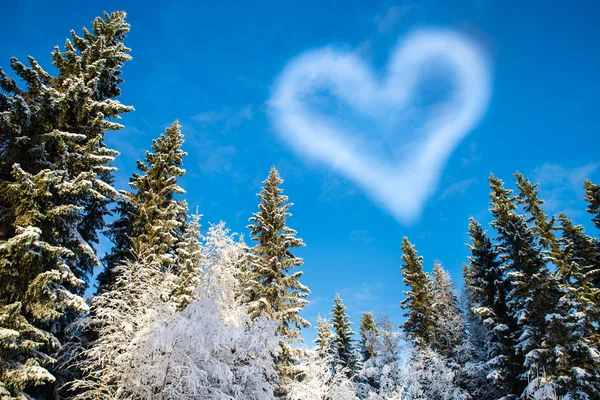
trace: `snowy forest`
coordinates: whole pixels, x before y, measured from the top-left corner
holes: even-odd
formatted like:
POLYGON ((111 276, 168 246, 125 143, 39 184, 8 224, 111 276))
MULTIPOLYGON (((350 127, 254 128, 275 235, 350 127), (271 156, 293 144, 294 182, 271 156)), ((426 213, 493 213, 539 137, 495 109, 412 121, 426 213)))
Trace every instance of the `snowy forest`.
MULTIPOLYGON (((287 222, 292 206, 283 190, 283 180, 275 166, 264 173, 265 178, 246 232, 232 232, 224 222, 208 223, 201 219, 202 210, 190 210, 178 180, 186 173, 184 133, 177 120, 151 142, 126 191, 114 189, 114 160, 120 154, 105 144, 105 136, 123 128, 119 117, 134 110, 119 101, 122 66, 131 59, 126 37, 130 28, 124 12, 105 13, 79 34, 72 31, 63 48, 56 47, 52 53, 52 74, 31 57, 26 62, 10 59, 10 72, 0 68, 0 386, 0 399, 244 399, 335 400, 350 399, 389 400, 446 399, 600 399, 600 243, 597 232, 587 232, 564 214, 546 215, 537 184, 517 172, 511 180, 514 190, 493 174, 489 178, 489 199, 480 198, 482 206, 487 202, 493 219, 488 229, 472 218, 464 223, 470 237, 460 293, 441 264, 435 263, 431 272, 408 237, 398 238, 398 273, 408 289, 397 294, 407 319, 393 322, 385 314, 365 313, 352 323, 340 294, 331 293, 332 313, 307 322, 300 314, 310 300, 310 289, 302 283, 302 260, 293 253, 305 243, 287 222), (101 234, 112 241, 112 249, 100 257, 97 247, 101 234), (303 343, 302 330, 316 329, 315 343, 303 343)), ((600 186, 584 180, 585 201, 593 226, 600 230, 600 186)))

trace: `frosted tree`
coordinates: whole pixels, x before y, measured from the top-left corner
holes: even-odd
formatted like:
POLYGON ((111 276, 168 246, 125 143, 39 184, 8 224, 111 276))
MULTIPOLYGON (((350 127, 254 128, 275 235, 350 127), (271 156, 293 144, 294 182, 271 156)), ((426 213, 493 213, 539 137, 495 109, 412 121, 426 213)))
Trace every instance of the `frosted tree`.
POLYGON ((317 337, 314 341, 316 347, 315 349, 317 356, 323 359, 333 356, 334 350, 333 344, 335 337, 332 330, 333 328, 328 319, 324 318, 319 315, 317 318, 317 323, 316 327, 317 333, 317 337))
POLYGON ((295 343, 301 342, 300 329, 311 325, 298 314, 308 302, 306 298, 310 292, 308 288, 300 283, 301 271, 291 271, 302 265, 303 261, 292 253, 292 249, 304 246, 303 241, 296 237, 296 231, 286 226, 286 219, 290 216, 289 209, 292 205, 280 187, 283 181, 274 167, 270 171, 262 189, 258 196, 260 200, 259 210, 248 220, 252 223, 248 226, 252 240, 256 243, 252 250, 254 256, 254 263, 252 267, 252 278, 249 282, 252 300, 249 304, 250 315, 255 318, 263 314, 278 323, 277 333, 281 340, 282 350, 277 361, 281 381, 281 387, 285 386, 286 381, 293 378, 297 372, 294 366, 300 354, 300 350, 291 346, 295 343))
POLYGON ((409 362, 403 370, 400 386, 403 389, 393 398, 400 399, 443 399, 466 400, 471 398, 469 394, 457 384, 457 377, 455 371, 447 365, 446 359, 430 348, 426 346, 409 346, 406 351, 409 362))
POLYGON ((175 313, 175 306, 168 301, 175 276, 162 270, 157 260, 149 262, 146 254, 153 250, 146 248, 135 260, 127 262, 118 268, 114 285, 110 290, 106 290, 92 298, 90 315, 80 320, 71 328, 82 332, 75 332, 73 337, 87 339, 78 344, 72 342, 70 350, 72 368, 76 368, 82 376, 69 383, 66 391, 74 399, 110 399, 126 397, 131 383, 127 380, 132 378, 132 364, 135 356, 157 323, 164 320, 175 313))
POLYGON ((331 370, 331 364, 332 360, 330 354, 323 358, 318 353, 310 351, 298 366, 301 379, 290 381, 286 388, 287 393, 286 398, 290 400, 359 400, 355 393, 356 389, 353 381, 347 378, 345 371, 343 369, 331 370))
POLYGON ((358 373, 360 365, 354 338, 355 333, 351 328, 351 323, 340 295, 336 293, 334 300, 334 307, 332 311, 332 324, 334 328, 334 367, 337 369, 344 369, 348 377, 352 377, 358 373))
POLYGON ((366 388, 361 388, 361 397, 367 398, 369 394, 373 395, 376 394, 382 398, 393 398, 401 382, 401 355, 400 340, 401 336, 400 332, 396 331, 393 323, 388 318, 385 314, 374 320, 373 329, 369 329, 369 337, 368 342, 371 348, 371 356, 364 362, 361 374, 365 379, 368 385, 366 388))
POLYGON ((584 182, 585 195, 584 200, 588 202, 588 206, 587 211, 593 215, 592 220, 596 228, 600 229, 600 186, 594 184, 589 180, 586 179, 584 182))
POLYGON ((177 260, 179 275, 174 294, 173 295, 178 311, 181 311, 194 300, 194 293, 200 282, 202 256, 202 252, 200 228, 200 219, 201 215, 196 211, 191 221, 185 224, 183 235, 177 246, 177 260))
MULTIPOLYGON (((21 88, 0 69, 0 154, 0 243, 0 321, 22 320, 13 314, 18 311, 23 319, 23 335, 33 326, 53 338, 36 344, 35 356, 24 360, 32 367, 46 368, 52 365, 58 342, 63 341, 64 326, 79 313, 87 311, 87 306, 80 296, 85 289, 87 278, 98 263, 93 245, 97 240, 97 230, 103 228, 106 206, 117 193, 111 185, 113 169, 110 165, 117 153, 104 145, 104 133, 123 128, 113 120, 132 109, 114 100, 119 95, 120 69, 130 57, 122 42, 129 29, 124 13, 116 12, 94 20, 91 31, 85 30, 82 38, 71 32, 71 40, 66 40, 64 52, 57 47, 52 54, 53 63, 58 75, 52 76, 30 56, 28 68, 14 57, 11 62, 12 71, 26 84, 21 88), (44 358, 42 365, 38 360, 44 358)), ((20 377, 20 386, 29 393, 45 382, 53 382, 56 378, 49 373, 20 377)), ((32 353, 30 348, 20 353, 18 362, 9 365, 19 366, 23 356, 32 353)), ((5 369, 0 380, 8 379, 11 369, 5 369)), ((11 395, 22 396, 21 389, 11 390, 11 395)), ((11 382, 4 382, 5 387, 11 386, 11 382)))
POLYGON ((464 317, 459 307, 459 304, 454 285, 448 272, 444 269, 440 263, 435 263, 431 280, 431 291, 432 307, 434 314, 434 349, 439 352, 441 356, 454 360, 456 359, 458 347, 464 341, 465 327, 464 317))
POLYGON ((246 305, 236 300, 236 293, 239 289, 239 282, 236 277, 240 246, 223 223, 210 226, 204 242, 202 263, 202 278, 194 294, 196 300, 188 305, 183 311, 165 319, 156 327, 135 356, 127 390, 140 398, 183 399, 202 398, 231 399, 272 399, 276 378, 273 356, 279 351, 278 339, 275 334, 276 323, 263 317, 252 320, 247 312, 246 305))
POLYGON ((432 300, 430 291, 429 276, 423 271, 422 262, 422 257, 419 256, 413 245, 404 236, 402 246, 403 253, 402 258, 404 263, 401 267, 403 277, 403 281, 410 290, 404 292, 406 297, 401 304, 403 309, 408 311, 404 314, 407 318, 403 326, 406 336, 420 345, 429 345, 433 339, 434 329, 434 319, 432 305, 432 300))

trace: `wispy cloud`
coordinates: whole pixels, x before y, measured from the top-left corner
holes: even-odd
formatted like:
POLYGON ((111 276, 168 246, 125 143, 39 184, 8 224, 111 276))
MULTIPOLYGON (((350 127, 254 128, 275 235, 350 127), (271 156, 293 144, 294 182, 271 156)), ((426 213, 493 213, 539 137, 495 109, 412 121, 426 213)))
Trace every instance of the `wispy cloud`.
POLYGON ((379 79, 380 73, 372 70, 355 52, 342 52, 330 47, 308 52, 292 60, 277 79, 269 103, 269 113, 277 131, 298 153, 325 164, 343 174, 360 186, 377 202, 401 222, 412 223, 420 216, 424 203, 436 189, 441 172, 454 148, 473 129, 487 109, 490 93, 490 80, 486 60, 479 48, 463 36, 451 31, 422 30, 412 34, 394 48, 383 79, 379 79), (450 76, 453 89, 448 98, 436 104, 424 107, 416 89, 423 78, 432 78, 431 71, 444 71, 444 76, 450 76), (413 129, 398 131, 398 116, 423 115, 427 116, 417 125, 423 128, 416 136, 413 129), (393 143, 391 154, 384 152, 391 147, 384 145, 391 139, 393 143), (331 103, 342 101, 343 107, 331 107, 331 103), (387 132, 381 133, 380 127, 387 128, 387 132))
POLYGON ((349 239, 354 242, 358 242, 364 245, 370 244, 374 242, 375 242, 375 238, 373 236, 371 231, 367 230, 351 230, 349 234, 349 239))
POLYGON ((240 125, 244 122, 252 119, 254 115, 251 104, 249 104, 237 109, 233 110, 225 105, 221 110, 216 110, 201 112, 190 117, 190 120, 200 124, 200 125, 205 127, 211 125, 222 123, 225 131, 227 131, 233 127, 240 125))
POLYGON ((363 283, 357 286, 347 287, 341 290, 340 291, 340 295, 348 307, 359 308, 367 306, 372 306, 380 298, 375 294, 385 286, 380 282, 375 283, 363 283))
POLYGON ((374 22, 376 26, 379 33, 385 33, 390 31, 397 24, 399 20, 409 12, 412 6, 411 5, 397 6, 399 5, 394 5, 385 9, 385 11, 379 14, 374 17, 374 22))
POLYGON ((478 181, 475 177, 470 179, 466 179, 452 184, 445 189, 440 195, 440 199, 446 199, 446 198, 458 195, 462 195, 466 194, 469 188, 473 185, 478 183, 478 181))
POLYGON ((571 215, 575 215, 582 214, 584 210, 580 205, 583 197, 583 182, 585 178, 589 178, 598 168, 600 164, 596 163, 589 163, 580 167, 572 168, 567 168, 557 164, 550 163, 546 163, 534 169, 531 175, 532 180, 539 183, 541 192, 541 196, 545 203, 545 208, 550 212, 565 212, 571 215))

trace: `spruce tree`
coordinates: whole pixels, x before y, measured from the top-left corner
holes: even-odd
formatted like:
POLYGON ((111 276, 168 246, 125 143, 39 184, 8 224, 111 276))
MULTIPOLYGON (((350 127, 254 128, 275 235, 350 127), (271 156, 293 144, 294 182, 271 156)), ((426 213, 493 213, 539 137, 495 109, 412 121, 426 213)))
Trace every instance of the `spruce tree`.
POLYGON ((362 358, 363 363, 375 356, 375 338, 377 334, 377 330, 372 312, 366 312, 361 315, 360 320, 359 333, 361 337, 360 340, 360 351, 362 358))
POLYGON ((508 313, 517 324, 517 330, 511 334, 515 344, 515 358, 514 362, 519 380, 512 386, 512 394, 522 395, 529 384, 529 390, 545 379, 547 369, 553 369, 548 364, 551 344, 546 342, 546 315, 556 314, 559 291, 556 280, 549 270, 542 250, 543 242, 537 237, 534 230, 528 226, 526 216, 517 212, 517 197, 513 196, 511 190, 504 188, 503 182, 492 175, 490 179, 491 193, 491 212, 495 219, 492 224, 498 233, 498 249, 502 266, 507 275, 509 290, 507 297, 508 313))
POLYGON ((310 292, 308 288, 300 283, 301 271, 291 271, 303 264, 303 260, 292 253, 292 249, 305 246, 303 241, 296 237, 296 231, 286 226, 286 219, 290 216, 289 209, 293 203, 288 203, 288 196, 283 195, 280 186, 283 182, 276 169, 272 167, 261 191, 258 195, 260 201, 259 210, 248 220, 252 223, 248 226, 252 240, 256 243, 252 250, 254 257, 254 263, 252 267, 251 294, 252 301, 248 304, 250 314, 254 319, 264 314, 278 324, 277 334, 281 339, 280 343, 282 350, 277 360, 278 370, 281 380, 279 388, 282 389, 298 372, 296 366, 300 350, 292 347, 293 343, 302 342, 300 330, 311 325, 298 314, 307 303, 306 298, 310 292))
POLYGON ((584 199, 588 202, 587 212, 593 215, 592 220, 596 228, 600 229, 600 186, 594 184, 589 180, 586 179, 584 182, 585 195, 584 199))
POLYGON ((548 319, 549 341, 555 343, 556 350, 554 351, 556 368, 552 382, 552 389, 559 395, 571 398, 600 398, 600 336, 598 327, 600 322, 600 289, 594 282, 600 272, 599 253, 594 239, 586 235, 582 226, 574 226, 569 217, 561 213, 559 217, 562 233, 560 241, 563 245, 562 258, 562 268, 558 271, 562 292, 558 306, 559 312, 548 319))
POLYGON ((358 372, 359 366, 359 362, 354 339, 355 332, 352 332, 350 319, 346 312, 346 308, 339 294, 337 292, 334 299, 334 307, 332 311, 332 324, 335 330, 334 337, 334 347, 335 351, 334 362, 335 367, 343 370, 348 378, 353 377, 358 372))
POLYGON ((127 261, 132 261, 132 254, 141 252, 146 248, 152 249, 148 262, 158 259, 163 269, 176 273, 177 249, 178 243, 182 238, 182 231, 187 213, 186 203, 175 197, 186 192, 177 184, 177 179, 185 174, 185 170, 181 167, 186 154, 181 148, 184 140, 177 120, 165 132, 152 142, 152 151, 147 151, 144 162, 138 160, 138 170, 129 181, 133 193, 122 192, 116 209, 120 216, 110 226, 107 235, 113 242, 114 246, 104 259, 105 269, 99 279, 99 290, 114 281, 114 269, 127 261))
POLYGON ((403 281, 410 290, 403 293, 407 296, 401 303, 402 308, 408 311, 404 314, 407 318, 403 327, 407 336, 419 346, 427 346, 431 345, 434 338, 434 318, 432 306, 432 300, 429 283, 429 276, 423 271, 422 262, 422 257, 419 256, 413 245, 404 236, 402 246, 402 259, 404 263, 401 267, 403 277, 403 281))
MULTIPOLYGON (((57 342, 62 341, 65 326, 79 313, 88 310, 81 296, 86 288, 86 281, 98 263, 93 245, 97 240, 97 231, 103 227, 108 204, 117 193, 111 184, 113 169, 110 165, 117 152, 106 147, 104 139, 105 132, 123 128, 113 120, 132 109, 114 100, 120 93, 120 69, 130 58, 128 49, 122 43, 129 28, 123 12, 116 12, 94 20, 91 32, 85 29, 82 38, 71 32, 71 40, 66 40, 64 52, 57 47, 51 55, 57 72, 54 77, 29 56, 29 68, 16 59, 11 60, 12 70, 26 83, 23 88, 0 70, 0 150, 0 293, 0 321, 23 321, 23 335, 27 335, 32 325, 53 338, 36 344, 36 355, 28 358, 32 348, 10 353, 40 371, 52 364, 57 342), (17 309, 21 317, 15 315, 17 309)), ((14 396, 35 393, 35 387, 56 379, 49 372, 23 377, 17 386, 6 379, 13 375, 9 367, 0 373, 0 379, 14 396)))
POLYGON ((471 218, 469 225, 469 234, 471 242, 468 246, 470 250, 469 265, 465 272, 465 280, 472 303, 471 310, 483 323, 487 330, 485 338, 486 363, 490 371, 488 375, 497 387, 506 393, 510 391, 510 387, 517 379, 515 373, 517 367, 511 364, 514 360, 513 338, 511 333, 516 331, 516 324, 508 314, 506 285, 497 252, 486 232, 478 222, 471 218))

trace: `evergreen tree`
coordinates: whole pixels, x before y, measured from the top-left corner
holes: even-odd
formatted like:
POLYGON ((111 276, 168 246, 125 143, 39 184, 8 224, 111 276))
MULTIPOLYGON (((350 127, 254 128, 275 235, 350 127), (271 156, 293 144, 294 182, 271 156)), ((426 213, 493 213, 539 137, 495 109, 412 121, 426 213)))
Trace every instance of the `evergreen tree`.
POLYGON ((138 161, 138 168, 142 174, 134 174, 130 184, 135 191, 131 196, 137 209, 134 227, 133 244, 134 248, 144 247, 153 248, 148 261, 158 260, 161 268, 175 272, 175 264, 177 257, 176 251, 181 232, 187 213, 187 205, 182 201, 176 200, 174 196, 186 193, 177 183, 177 178, 185 175, 185 169, 180 168, 187 153, 181 149, 184 140, 179 124, 176 120, 158 139, 154 139, 152 145, 153 152, 146 152, 145 162, 138 161))
POLYGON ((495 219, 492 223, 499 235, 498 249, 503 268, 507 274, 509 290, 507 298, 508 314, 517 322, 517 330, 511 334, 515 344, 515 357, 514 364, 517 368, 519 381, 515 382, 512 393, 516 395, 523 395, 529 381, 529 390, 545 379, 546 370, 554 368, 548 365, 550 354, 549 343, 545 342, 546 334, 546 316, 556 313, 559 290, 556 281, 549 270, 538 238, 536 238, 535 231, 528 226, 526 216, 517 212, 517 198, 512 196, 512 191, 504 188, 503 182, 492 175, 490 179, 491 193, 491 212, 495 219))
POLYGON ((600 289, 592 282, 599 272, 598 251, 594 239, 586 235, 581 226, 574 226, 566 215, 562 214, 558 217, 561 223, 563 251, 560 263, 561 267, 558 271, 562 295, 558 304, 558 312, 547 317, 549 342, 554 344, 554 362, 556 366, 545 387, 558 395, 570 398, 600 398, 600 337, 598 329, 600 312, 600 289))
POLYGON ((402 302, 402 308, 408 311, 404 314, 407 318, 403 326, 406 334, 410 339, 415 341, 419 346, 424 345, 430 345, 434 337, 434 318, 432 306, 432 301, 429 284, 429 276, 423 271, 422 264, 422 257, 418 255, 413 245, 404 236, 402 246, 403 253, 402 258, 404 263, 401 267, 404 282, 410 290, 403 293, 407 296, 402 302))
MULTIPOLYGON (((17 358, 8 364, 16 366, 25 359, 29 366, 40 370, 53 364, 52 356, 63 339, 63 329, 78 313, 87 311, 87 306, 80 296, 85 289, 87 279, 98 262, 92 245, 97 241, 97 230, 103 227, 108 204, 117 194, 111 183, 113 169, 110 165, 117 152, 106 147, 104 139, 105 132, 123 128, 113 120, 132 109, 113 99, 120 94, 120 69, 129 58, 129 50, 122 43, 129 28, 123 12, 116 12, 94 20, 92 31, 85 30, 82 38, 71 32, 72 39, 66 41, 65 50, 55 49, 51 56, 58 75, 52 76, 30 56, 28 67, 13 58, 10 65, 17 76, 25 82, 24 89, 0 70, 0 161, 0 321, 24 321, 22 333, 27 336, 31 325, 53 337, 36 344, 35 356, 31 356, 33 347, 10 353, 17 358), (21 317, 14 315, 17 309, 21 317)), ((35 387, 55 380, 49 372, 20 377, 18 386, 4 379, 16 376, 7 368, 0 377, 13 396, 35 393, 35 387)))
POLYGON ((589 213, 593 215, 592 220, 596 228, 600 229, 600 186, 594 184, 590 181, 586 179, 584 182, 585 195, 585 199, 589 204, 587 210, 589 213))
POLYGON ((512 365, 514 344, 511 332, 516 331, 516 325, 508 313, 508 308, 506 302, 506 285, 497 252, 487 234, 478 222, 471 218, 469 225, 469 234, 472 244, 468 245, 471 253, 469 257, 469 265, 465 272, 465 280, 471 300, 471 311, 477 315, 487 329, 485 339, 486 363, 490 371, 488 375, 496 385, 505 392, 509 392, 511 384, 517 381, 515 374, 516 367, 512 365))
POLYGON ((254 319, 263 314, 278 323, 277 333, 281 340, 282 351, 277 360, 278 370, 281 380, 280 389, 286 386, 286 382, 298 373, 294 365, 301 350, 292 347, 292 343, 301 342, 300 329, 311 325, 298 314, 307 303, 306 298, 310 292, 308 288, 300 283, 301 271, 289 272, 303 264, 302 259, 293 255, 291 249, 304 246, 303 241, 296 237, 296 231, 286 226, 286 219, 290 216, 289 209, 293 203, 288 203, 288 197, 282 194, 280 186, 283 182, 274 166, 270 171, 259 196, 260 201, 259 210, 248 220, 252 223, 248 226, 252 240, 257 243, 252 250, 254 256, 252 270, 253 277, 250 283, 252 293, 250 297, 254 299, 249 303, 249 313, 254 319))
POLYGON ((361 337, 360 342, 360 352, 362 356, 362 361, 365 362, 375 356, 375 338, 377 334, 377 330, 372 312, 366 312, 361 315, 360 320, 359 333, 361 337))
POLYGON ((152 151, 147 151, 144 162, 138 160, 138 169, 141 173, 135 173, 129 181, 134 193, 122 192, 116 210, 120 216, 110 226, 107 235, 115 245, 104 259, 105 269, 99 278, 99 290, 102 291, 105 284, 109 286, 114 279, 114 269, 130 259, 134 252, 139 252, 144 248, 153 248, 148 261, 152 262, 154 258, 158 259, 162 268, 176 273, 177 247, 182 235, 188 207, 184 201, 177 200, 174 196, 186 193, 177 183, 177 178, 185 175, 185 170, 181 168, 186 153, 181 149, 183 138, 178 122, 174 122, 159 138, 153 140, 152 151))
POLYGON ((349 378, 354 376, 358 372, 359 366, 358 356, 356 350, 353 336, 355 335, 351 328, 351 323, 346 312, 346 308, 340 296, 336 293, 334 300, 334 307, 332 313, 332 324, 335 330, 334 345, 335 350, 334 361, 335 368, 343 369, 349 378))

